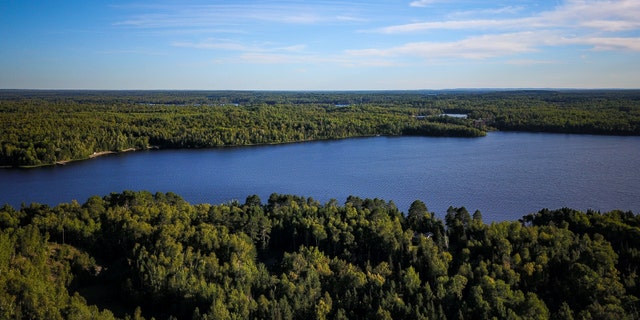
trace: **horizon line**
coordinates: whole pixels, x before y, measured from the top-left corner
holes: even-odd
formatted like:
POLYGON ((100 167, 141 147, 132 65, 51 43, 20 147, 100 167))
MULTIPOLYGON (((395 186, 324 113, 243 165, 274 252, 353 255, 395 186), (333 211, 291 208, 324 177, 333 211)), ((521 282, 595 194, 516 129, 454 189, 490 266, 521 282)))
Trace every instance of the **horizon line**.
POLYGON ((604 90, 617 91, 627 91, 640 90, 640 87, 635 88, 613 87, 587 88, 573 87, 461 87, 457 88, 449 88, 431 89, 427 88, 419 89, 165 89, 103 89, 85 88, 81 89, 73 88, 0 88, 0 91, 150 91, 199 91, 203 92, 208 91, 225 91, 248 92, 381 92, 400 91, 407 92, 430 91, 600 91, 604 90))

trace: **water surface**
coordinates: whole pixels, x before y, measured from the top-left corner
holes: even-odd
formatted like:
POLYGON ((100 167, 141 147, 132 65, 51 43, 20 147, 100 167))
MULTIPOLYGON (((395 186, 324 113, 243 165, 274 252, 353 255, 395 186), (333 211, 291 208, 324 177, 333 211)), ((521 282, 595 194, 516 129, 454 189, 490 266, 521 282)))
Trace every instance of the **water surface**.
POLYGON ((258 194, 265 203, 272 192, 312 197, 324 203, 334 197, 341 203, 350 195, 394 201, 401 211, 406 212, 411 202, 419 198, 442 219, 448 206, 465 206, 471 212, 479 208, 486 221, 512 220, 544 208, 569 207, 582 210, 591 209, 605 211, 616 209, 640 211, 640 137, 615 137, 605 136, 496 132, 481 138, 379 137, 268 146, 189 150, 166 150, 138 152, 100 157, 95 159, 51 168, 0 170, 0 202, 19 207, 21 203, 39 202, 54 205, 75 199, 82 203, 91 195, 104 195, 125 190, 173 191, 192 203, 223 203, 235 199, 243 202, 248 195, 258 194))

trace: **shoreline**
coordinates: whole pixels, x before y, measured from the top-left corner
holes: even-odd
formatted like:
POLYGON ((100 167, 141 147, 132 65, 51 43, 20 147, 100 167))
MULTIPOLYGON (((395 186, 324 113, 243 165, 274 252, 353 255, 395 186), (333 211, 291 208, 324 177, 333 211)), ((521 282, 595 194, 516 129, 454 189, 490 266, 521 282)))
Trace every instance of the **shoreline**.
MULTIPOLYGON (((142 149, 131 148, 127 148, 119 151, 99 151, 95 152, 87 157, 90 159, 91 159, 107 155, 124 153, 129 152, 137 151, 142 149)), ((150 146, 146 148, 148 150, 154 148, 150 146)))
POLYGON ((84 158, 73 159, 65 160, 60 160, 53 163, 36 165, 18 166, 0 166, 0 169, 9 169, 13 168, 22 169, 32 169, 45 167, 56 166, 64 166, 73 162, 76 162, 88 160, 108 155, 114 155, 131 152, 143 150, 155 150, 160 149, 159 146, 147 146, 147 148, 145 149, 129 148, 118 151, 111 151, 113 150, 105 151, 97 151, 84 158))
MULTIPOLYGON (((605 135, 589 133, 576 133, 564 132, 542 131, 499 130, 493 129, 491 130, 486 130, 482 136, 464 136, 446 135, 442 136, 436 135, 422 135, 418 134, 414 135, 410 134, 386 135, 375 134, 358 136, 338 137, 292 141, 283 142, 265 143, 247 144, 225 145, 205 147, 166 147, 166 149, 191 149, 224 148, 267 146, 291 144, 312 142, 363 138, 384 136, 388 137, 419 136, 439 138, 449 138, 453 137, 458 138, 481 138, 485 137, 487 133, 492 132, 536 133, 551 134, 585 135, 608 136, 622 136, 620 135, 605 135)), ((88 160, 109 155, 114 155, 131 152, 146 150, 158 150, 163 147, 156 145, 148 145, 145 149, 135 148, 129 148, 118 151, 109 150, 103 151, 96 151, 84 158, 80 158, 65 160, 60 160, 52 163, 35 165, 9 166, 0 166, 0 169, 31 169, 54 166, 64 166, 70 163, 88 160)))

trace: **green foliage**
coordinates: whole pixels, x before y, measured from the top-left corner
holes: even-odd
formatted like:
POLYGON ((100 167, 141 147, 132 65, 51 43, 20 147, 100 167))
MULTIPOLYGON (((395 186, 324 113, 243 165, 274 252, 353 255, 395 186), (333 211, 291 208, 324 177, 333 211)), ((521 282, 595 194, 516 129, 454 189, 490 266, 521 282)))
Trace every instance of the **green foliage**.
POLYGON ((640 93, 635 90, 587 91, 534 91, 466 92, 444 91, 433 94, 418 91, 386 92, 331 92, 153 91, 26 91, 4 90, 0 95, 0 166, 38 166, 90 158, 104 153, 159 148, 193 148, 269 144, 378 135, 408 135, 474 137, 484 136, 486 130, 495 130, 631 135, 640 135, 640 93), (467 119, 440 116, 444 113, 461 113, 469 115, 467 119))
POLYGON ((394 94, 392 98, 373 93, 364 96, 354 93, 324 93, 208 92, 64 91, 10 91, 0 91, 0 166, 38 166, 90 158, 101 154, 152 148, 194 148, 269 144, 380 135, 484 136, 483 131, 473 127, 471 120, 444 121, 438 117, 419 119, 414 116, 439 114, 439 110, 424 103, 421 96, 408 98, 401 94, 394 94))
POLYGON ((520 131, 620 135, 640 135, 640 93, 635 90, 600 90, 582 91, 574 90, 572 91, 536 91, 494 92, 479 94, 474 97, 469 97, 469 104, 457 108, 456 112, 467 113, 474 119, 482 119, 482 123, 506 131, 520 131))
POLYGON ((76 294, 71 296, 67 289, 75 276, 81 276, 82 272, 91 265, 91 259, 87 254, 72 247, 49 242, 46 236, 41 233, 36 225, 30 224, 15 230, 0 229, 0 248, 2 252, 0 256, 0 319, 79 319, 83 318, 104 319, 114 319, 113 315, 109 310, 100 311, 96 306, 88 306, 83 298, 76 294))
POLYGON ((480 211, 472 215, 464 208, 449 208, 443 222, 420 201, 413 202, 406 216, 391 202, 350 196, 342 206, 334 199, 323 205, 311 198, 273 194, 264 205, 257 196, 249 196, 244 203, 190 205, 173 193, 126 192, 88 199, 84 204, 74 202, 53 207, 35 204, 15 210, 9 206, 0 207, 0 318, 67 319, 144 319, 371 319, 633 319, 639 317, 637 270, 640 246, 640 218, 630 212, 587 213, 564 208, 525 216, 521 221, 484 224, 480 211))

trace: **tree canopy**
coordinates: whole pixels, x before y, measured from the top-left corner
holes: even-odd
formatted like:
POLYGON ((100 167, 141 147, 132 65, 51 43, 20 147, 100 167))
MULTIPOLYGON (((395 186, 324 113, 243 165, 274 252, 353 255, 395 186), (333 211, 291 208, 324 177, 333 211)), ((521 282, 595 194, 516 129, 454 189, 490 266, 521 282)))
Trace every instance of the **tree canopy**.
POLYGON ((637 267, 640 263, 640 217, 630 212, 582 212, 566 208, 529 214, 518 221, 483 223, 481 212, 452 207, 440 218, 418 199, 405 215, 390 201, 350 197, 341 205, 335 199, 323 204, 311 198, 273 193, 265 203, 258 196, 249 196, 244 203, 234 201, 223 204, 189 204, 174 193, 124 192, 51 207, 34 203, 15 209, 7 205, 0 208, 0 318, 61 319, 65 318, 126 319, 310 319, 495 319, 630 319, 639 318, 637 267))
POLYGON ((581 91, 419 91, 327 92, 181 91, 54 91, 0 90, 0 166, 38 166, 90 158, 104 152, 117 152, 150 148, 197 148, 282 143, 379 135, 407 135, 479 137, 492 130, 634 135, 640 135, 640 90, 581 91), (466 114, 466 118, 442 116, 453 113, 466 114))

